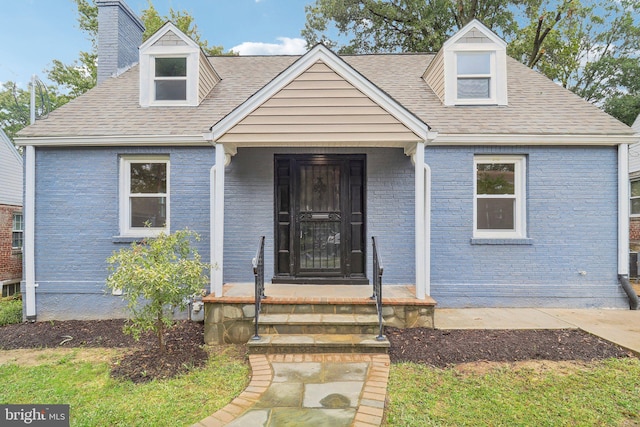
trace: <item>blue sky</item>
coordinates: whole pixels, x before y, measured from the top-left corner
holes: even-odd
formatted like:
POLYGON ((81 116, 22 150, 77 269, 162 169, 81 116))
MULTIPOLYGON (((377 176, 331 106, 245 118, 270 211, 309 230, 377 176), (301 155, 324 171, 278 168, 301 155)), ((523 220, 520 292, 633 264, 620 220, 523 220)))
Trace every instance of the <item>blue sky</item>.
MULTIPOLYGON (((233 49, 241 54, 298 54, 304 52, 304 42, 299 36, 305 22, 304 6, 314 0, 153 0, 153 4, 161 15, 168 15, 169 9, 184 10, 192 14, 203 38, 209 41, 209 45, 222 45, 226 50, 233 49)), ((32 74, 37 74, 42 80, 46 78, 45 69, 51 66, 53 58, 67 63, 72 63, 78 56, 78 51, 91 49, 90 42, 78 27, 76 5, 72 0, 0 0, 0 82, 11 80, 25 88, 32 74)), ((147 6, 147 0, 125 0, 130 8, 139 15, 147 6)))

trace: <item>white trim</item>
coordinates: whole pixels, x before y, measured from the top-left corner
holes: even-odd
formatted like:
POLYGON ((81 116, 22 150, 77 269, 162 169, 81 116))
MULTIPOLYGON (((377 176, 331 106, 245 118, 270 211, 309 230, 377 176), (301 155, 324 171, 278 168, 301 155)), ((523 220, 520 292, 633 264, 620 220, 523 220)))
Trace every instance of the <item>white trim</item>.
POLYGON ((215 296, 222 296, 223 290, 224 267, 223 263, 224 259, 224 199, 225 167, 224 167, 226 155, 224 145, 220 144, 216 144, 215 151, 215 174, 214 183, 215 187, 214 202, 214 232, 212 236, 214 248, 213 255, 213 264, 217 267, 212 277, 213 281, 213 292, 215 296))
MULTIPOLYGON (((424 287, 425 295, 430 295, 431 260, 431 169, 429 165, 425 163, 424 166, 424 178, 425 183, 424 186, 425 191, 424 202, 424 229, 425 233, 424 244, 424 255, 425 253, 424 262, 425 269, 424 272, 424 287)), ((420 299, 425 299, 418 297, 420 296, 416 296, 420 299)))
POLYGON ((629 275, 629 201, 628 166, 628 145, 623 144, 618 147, 618 275, 629 275))
POLYGON ((18 137, 15 141, 18 146, 49 146, 53 147, 70 146, 210 146, 212 143, 205 138, 210 134, 195 134, 191 135, 125 135, 103 136, 72 136, 50 137, 18 137))
POLYGON ((488 155, 475 155, 473 163, 473 238, 506 239, 519 239, 526 238, 527 231, 526 226, 526 156, 490 154, 488 155), (485 197, 477 194, 477 165, 481 163, 507 163, 514 164, 514 194, 492 195, 485 197), (484 198, 492 198, 511 199, 515 200, 514 214, 514 230, 483 230, 478 229, 477 206, 477 200, 484 198))
POLYGON ((26 311, 25 315, 28 320, 36 320, 36 301, 35 288, 38 286, 35 281, 35 194, 36 196, 35 185, 36 172, 35 159, 36 151, 34 146, 26 146, 25 169, 25 183, 24 216, 25 226, 23 247, 24 261, 25 293, 25 307, 26 311))
POLYGON ((415 180, 415 258, 416 280, 416 297, 419 299, 425 299, 426 293, 426 270, 425 266, 426 250, 425 237, 426 239, 425 224, 425 175, 424 152, 424 142, 417 142, 415 148, 414 160, 415 180))
POLYGON ((639 138, 637 135, 596 135, 590 134, 586 135, 566 134, 453 134, 439 133, 436 139, 429 141, 429 145, 536 145, 608 145, 629 144, 638 142, 639 138))
MULTIPOLYGON (((139 47, 140 51, 146 50, 150 48, 155 47, 154 44, 168 32, 170 31, 177 35, 180 39, 189 46, 175 46, 178 47, 185 48, 189 47, 199 49, 198 44, 188 37, 171 22, 167 22, 159 29, 148 39, 139 47)), ((163 46, 166 47, 174 47, 172 46, 163 46)))
POLYGON ((24 224, 25 222, 24 217, 24 213, 21 211, 14 211, 12 214, 11 247, 12 250, 15 251, 17 250, 22 251, 24 246, 24 224), (21 233, 22 237, 21 240, 23 245, 19 246, 13 246, 13 233, 21 233), (20 214, 21 220, 21 228, 19 229, 16 228, 16 216, 20 214))
POLYGON ((247 100, 212 127, 213 140, 216 141, 248 115, 318 61, 324 62, 327 66, 400 121, 420 138, 426 141, 429 128, 427 124, 394 100, 350 66, 343 60, 323 45, 319 44, 314 47, 247 100))
MULTIPOLYGON (((170 233, 170 219, 171 215, 170 202, 170 159, 168 155, 121 155, 120 160, 119 187, 119 222, 120 236, 140 238, 158 236, 161 232, 170 233), (147 197, 158 197, 158 194, 164 194, 166 202, 166 222, 164 227, 134 227, 130 226, 130 197, 132 197, 130 190, 130 168, 132 163, 164 163, 166 166, 166 193, 153 193, 147 197)), ((144 195, 137 194, 136 197, 143 197, 144 195)))
POLYGON ((210 271, 210 291, 216 296, 222 296, 222 289, 218 289, 215 284, 216 260, 216 219, 215 215, 216 209, 215 210, 216 196, 216 182, 217 166, 213 165, 210 170, 210 237, 210 262, 211 266, 210 271))

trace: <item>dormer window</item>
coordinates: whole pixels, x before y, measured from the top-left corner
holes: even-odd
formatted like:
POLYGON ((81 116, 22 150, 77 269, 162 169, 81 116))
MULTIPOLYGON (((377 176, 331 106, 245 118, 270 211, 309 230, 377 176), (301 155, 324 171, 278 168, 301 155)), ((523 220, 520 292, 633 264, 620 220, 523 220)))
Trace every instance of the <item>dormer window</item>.
POLYGON ((480 105, 496 105, 507 106, 507 70, 506 43, 498 37, 490 30, 477 20, 473 20, 443 44, 442 52, 437 55, 432 64, 425 73, 424 78, 441 98, 445 105, 451 106, 480 105), (444 80, 441 74, 444 70, 444 80))
POLYGON ((187 100, 187 57, 155 57, 155 101, 166 101, 187 100))
POLYGON ((141 107, 186 106, 197 106, 211 91, 220 79, 197 43, 193 41, 172 24, 168 22, 144 43, 139 47, 140 63, 140 103, 141 107))
POLYGON ((460 52, 456 54, 457 62, 457 100, 474 99, 491 99, 493 94, 492 85, 493 81, 492 76, 492 54, 489 52, 460 52))

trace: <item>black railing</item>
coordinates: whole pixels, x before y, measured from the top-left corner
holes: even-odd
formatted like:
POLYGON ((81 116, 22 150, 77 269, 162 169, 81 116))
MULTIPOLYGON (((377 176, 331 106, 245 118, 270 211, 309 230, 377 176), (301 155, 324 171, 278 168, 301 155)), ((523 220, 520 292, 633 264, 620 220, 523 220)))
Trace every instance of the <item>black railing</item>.
POLYGON ((373 259, 373 294, 371 298, 375 300, 377 310, 379 325, 379 334, 376 338, 379 342, 385 339, 383 332, 382 298, 382 282, 383 268, 377 246, 376 237, 372 237, 373 259))
POLYGON ((258 331, 259 325, 259 317, 261 310, 261 301, 266 298, 264 291, 264 250, 265 236, 261 236, 256 254, 252 261, 254 277, 255 277, 255 288, 254 292, 255 298, 255 333, 252 339, 256 341, 260 339, 258 331))

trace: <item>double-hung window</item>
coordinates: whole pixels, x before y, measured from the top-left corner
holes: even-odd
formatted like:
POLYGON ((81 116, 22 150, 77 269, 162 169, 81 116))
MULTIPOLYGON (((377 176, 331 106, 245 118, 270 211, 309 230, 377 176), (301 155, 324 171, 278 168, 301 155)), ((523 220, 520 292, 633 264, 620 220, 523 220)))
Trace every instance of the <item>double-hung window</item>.
POLYGON ((187 57, 154 57, 154 88, 156 101, 187 101, 187 57))
POLYGON ((120 182, 121 188, 121 207, 120 226, 122 235, 139 236, 154 236, 163 231, 169 232, 169 169, 170 165, 168 157, 163 156, 145 157, 122 157, 120 182))
POLYGON ((23 237, 24 227, 23 214, 19 212, 13 213, 12 234, 12 250, 22 250, 23 244, 23 237))
POLYGON ((640 216, 640 180, 635 180, 630 182, 630 215, 635 216, 640 216))
POLYGON ((475 177, 474 184, 474 238, 526 238, 525 163, 525 158, 521 156, 483 156, 479 155, 474 158, 475 177))
POLYGON ((495 97, 492 57, 492 52, 459 52, 456 54, 457 78, 457 98, 459 101, 472 100, 489 100, 495 97))

